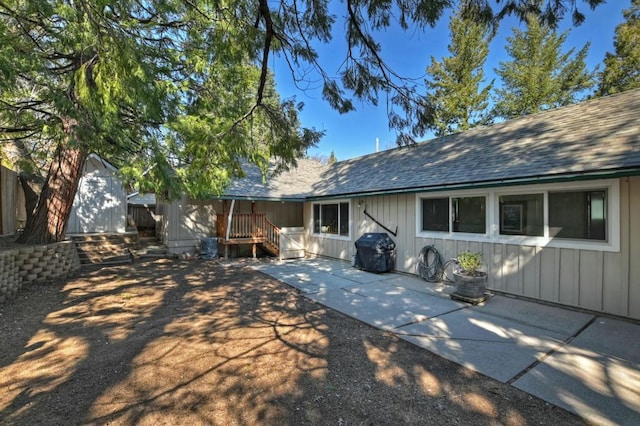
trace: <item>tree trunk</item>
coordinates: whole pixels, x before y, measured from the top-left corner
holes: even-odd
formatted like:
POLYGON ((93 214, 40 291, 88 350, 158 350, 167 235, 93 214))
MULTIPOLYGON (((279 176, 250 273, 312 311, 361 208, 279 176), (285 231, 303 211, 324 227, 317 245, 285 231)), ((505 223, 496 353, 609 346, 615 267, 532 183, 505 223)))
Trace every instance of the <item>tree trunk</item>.
POLYGON ((67 147, 60 145, 56 151, 39 198, 38 203, 33 213, 28 219, 23 233, 16 241, 26 244, 45 244, 62 241, 64 239, 73 203, 86 158, 85 154, 81 149, 67 147))
POLYGON ((20 183, 25 197, 25 210, 27 222, 29 221, 34 212, 39 198, 39 194, 41 193, 44 180, 41 176, 33 174, 28 174, 21 173, 18 177, 20 183))

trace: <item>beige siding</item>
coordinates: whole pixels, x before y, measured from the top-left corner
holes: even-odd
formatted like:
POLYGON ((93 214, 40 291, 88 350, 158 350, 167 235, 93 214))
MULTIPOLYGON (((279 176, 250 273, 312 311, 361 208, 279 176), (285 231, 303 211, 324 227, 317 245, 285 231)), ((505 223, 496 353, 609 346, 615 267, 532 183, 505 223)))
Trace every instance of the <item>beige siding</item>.
POLYGON ((18 187, 18 181, 17 174, 13 171, 0 165, 0 186, 1 201, 0 199, 2 214, 0 219, 2 222, 0 228, 0 234, 11 234, 15 232, 17 228, 17 203, 18 199, 17 195, 18 187))
MULTIPOLYGON (((313 209, 311 203, 304 203, 304 225, 306 233, 306 251, 309 256, 322 256, 335 258, 345 260, 350 260, 354 252, 351 248, 353 235, 353 226, 352 229, 352 239, 340 239, 325 237, 321 237, 313 234, 313 209)), ((357 203, 352 203, 351 207, 356 215, 357 203)))
POLYGON ((603 283, 603 252, 591 251, 580 251, 579 275, 580 279, 578 284, 579 292, 579 296, 578 305, 589 309, 603 311, 602 303, 603 283))
POLYGON ((541 299, 555 302, 559 302, 560 274, 559 276, 560 266, 560 249, 550 248, 546 248, 541 251, 541 287, 543 290, 541 293, 541 299))
POLYGON ((193 253, 199 245, 202 238, 215 236, 216 230, 216 212, 222 212, 222 201, 218 200, 206 201, 194 201, 185 196, 180 199, 172 202, 165 202, 159 201, 159 210, 162 215, 162 224, 161 238, 163 242, 168 248, 170 252, 175 253, 189 252, 193 253))
MULTIPOLYGON (((161 239, 173 253, 192 252, 198 247, 202 238, 217 236, 216 221, 216 215, 224 213, 224 202, 220 200, 195 201, 184 196, 179 200, 168 203, 158 199, 157 208, 158 212, 162 217, 162 225, 159 234, 161 239)), ((234 204, 233 214, 264 213, 270 221, 279 227, 297 227, 302 226, 302 203, 286 202, 274 202, 238 200, 234 204)), ((227 210, 232 201, 227 201, 227 210)))
POLYGON ((579 261, 579 257, 576 250, 566 249, 560 249, 560 256, 559 271, 560 275, 559 302, 568 305, 576 305, 578 301, 579 261))
POLYGON ((416 237, 416 213, 415 196, 411 194, 357 198, 352 200, 352 214, 353 222, 351 239, 347 241, 312 236, 312 203, 305 203, 304 218, 307 235, 308 253, 348 260, 355 251, 352 243, 364 232, 384 232, 381 228, 364 215, 364 209, 387 227, 393 230, 398 226, 398 236, 393 238, 397 245, 397 256, 396 269, 402 272, 417 274, 418 252, 426 245, 434 245, 446 261, 464 250, 481 251, 490 276, 489 285, 491 289, 516 295, 623 316, 640 319, 640 177, 620 178, 620 217, 611 219, 620 221, 620 250, 616 252, 547 247, 523 246, 510 244, 452 240, 416 237))
MULTIPOLYGON (((628 212, 629 221, 623 229, 623 233, 626 232, 629 236, 629 283, 628 302, 629 316, 633 318, 640 318, 640 177, 631 177, 630 182, 628 212)), ((624 293, 621 297, 627 296, 624 293)))
POLYGON ((540 286, 541 288, 540 272, 541 262, 540 247, 523 246, 521 249, 523 258, 529 260, 523 265, 522 272, 522 276, 523 294, 528 297, 535 298, 540 298, 541 291, 540 286))
MULTIPOLYGON (((255 203, 256 204, 255 211, 258 213, 265 213, 268 220, 272 222, 276 226, 280 228, 287 227, 300 227, 303 223, 303 204, 298 202, 270 202, 260 201, 255 203)), ((248 212, 251 212, 250 208, 248 212)))

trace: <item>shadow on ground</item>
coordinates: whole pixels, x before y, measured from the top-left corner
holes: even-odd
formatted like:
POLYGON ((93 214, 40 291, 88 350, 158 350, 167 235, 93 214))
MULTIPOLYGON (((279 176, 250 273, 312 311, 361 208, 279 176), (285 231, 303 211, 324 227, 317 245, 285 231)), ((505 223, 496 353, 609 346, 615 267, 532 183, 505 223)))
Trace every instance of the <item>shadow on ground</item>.
POLYGON ((288 286, 234 262, 159 260, 101 269, 84 269, 68 280, 25 287, 16 300, 0 307, 0 422, 11 424, 291 424, 580 424, 580 419, 521 391, 460 367, 388 334, 318 305, 288 286))

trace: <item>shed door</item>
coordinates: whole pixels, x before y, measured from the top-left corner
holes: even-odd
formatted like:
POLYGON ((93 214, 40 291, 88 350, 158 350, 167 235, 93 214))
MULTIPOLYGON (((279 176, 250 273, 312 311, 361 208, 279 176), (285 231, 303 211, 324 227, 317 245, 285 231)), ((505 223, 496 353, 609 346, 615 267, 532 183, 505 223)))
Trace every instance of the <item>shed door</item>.
POLYGON ((85 176, 81 180, 74 203, 74 207, 67 232, 74 233, 117 232, 122 232, 123 224, 118 223, 124 220, 122 212, 124 212, 125 207, 120 199, 116 195, 119 189, 111 176, 85 176))

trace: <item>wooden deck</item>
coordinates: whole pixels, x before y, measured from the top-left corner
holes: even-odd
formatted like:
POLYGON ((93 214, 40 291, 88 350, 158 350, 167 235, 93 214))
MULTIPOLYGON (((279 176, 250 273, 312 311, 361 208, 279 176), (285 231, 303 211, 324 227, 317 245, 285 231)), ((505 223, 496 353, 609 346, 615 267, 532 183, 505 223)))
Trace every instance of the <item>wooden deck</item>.
POLYGON ((229 255, 229 247, 248 244, 252 245, 252 255, 256 258, 258 245, 275 256, 279 256, 280 230, 276 226, 267 219, 265 214, 251 213, 253 214, 235 214, 231 216, 231 225, 228 224, 229 215, 221 214, 217 214, 217 226, 218 244, 224 248, 224 256, 226 259, 229 255))

